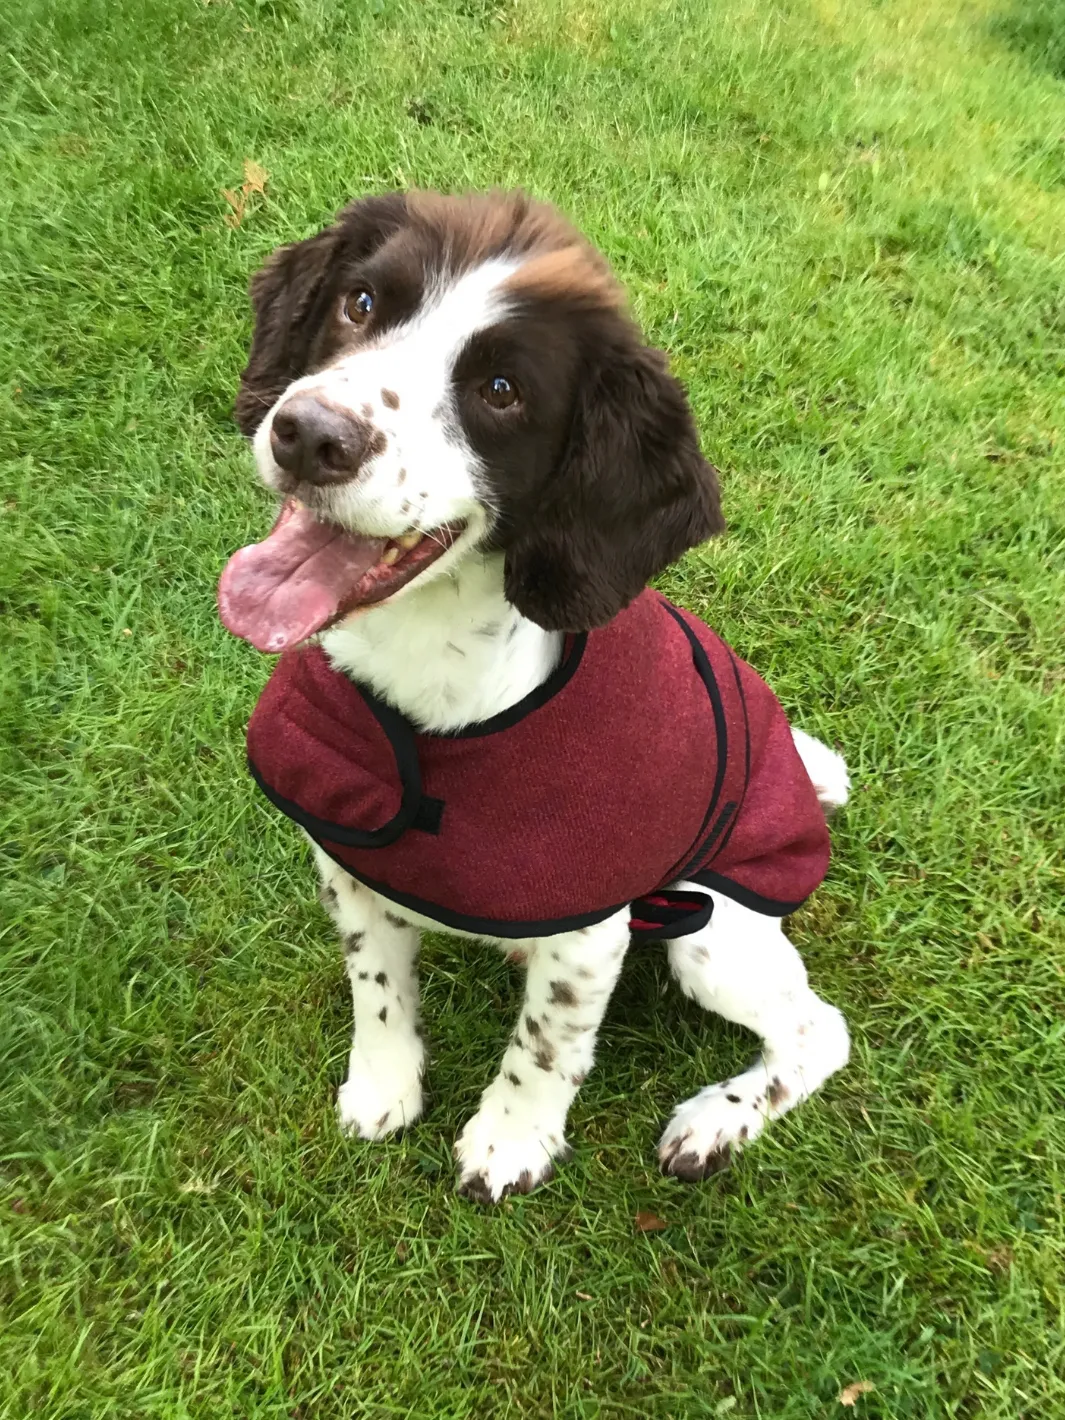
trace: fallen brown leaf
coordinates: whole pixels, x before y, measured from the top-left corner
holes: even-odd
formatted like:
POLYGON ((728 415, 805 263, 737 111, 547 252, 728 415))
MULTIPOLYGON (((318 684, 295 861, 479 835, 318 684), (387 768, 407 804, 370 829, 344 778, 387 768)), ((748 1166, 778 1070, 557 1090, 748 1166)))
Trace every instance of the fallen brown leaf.
POLYGON ((1014 1261, 1014 1252, 1007 1246, 1000 1246, 989 1250, 986 1255, 986 1262, 990 1270, 1001 1273, 1009 1273, 1014 1261))
POLYGON ((855 1407, 858 1397, 875 1391, 875 1386, 871 1381, 863 1380, 848 1384, 841 1392, 838 1398, 839 1403, 843 1406, 851 1408, 855 1407))
POLYGON ((251 159, 245 158, 243 165, 244 175, 244 190, 248 193, 255 192, 261 194, 265 194, 265 185, 268 178, 268 173, 263 167, 251 159))
POLYGON ((243 219, 246 203, 243 192, 238 193, 230 189, 222 189, 222 195, 229 204, 232 210, 224 216, 225 223, 234 229, 240 226, 243 219))
POLYGON ((227 225, 234 229, 240 226, 248 209, 248 201, 252 194, 264 195, 266 183, 269 175, 263 167, 250 158, 245 158, 243 162, 244 181, 239 192, 232 189, 222 189, 222 194, 231 209, 224 219, 227 225))
POLYGON ((655 1232, 664 1230, 669 1226, 667 1221, 648 1211, 640 1211, 635 1216, 635 1225, 638 1232, 655 1232))

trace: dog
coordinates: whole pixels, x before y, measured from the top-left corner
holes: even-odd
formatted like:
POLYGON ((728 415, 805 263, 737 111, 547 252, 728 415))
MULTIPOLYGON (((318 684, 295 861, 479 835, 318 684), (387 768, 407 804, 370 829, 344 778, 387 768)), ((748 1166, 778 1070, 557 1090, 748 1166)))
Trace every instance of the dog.
POLYGON ((842 1013, 815 994, 781 920, 821 881, 828 861, 826 817, 849 797, 847 766, 832 749, 787 724, 771 691, 706 626, 647 587, 678 556, 723 530, 717 471, 703 458, 686 395, 661 354, 644 345, 606 260, 554 208, 516 192, 448 196, 421 191, 360 198, 318 235, 278 249, 250 283, 256 325, 235 408, 264 484, 284 499, 275 531, 232 557, 218 587, 222 622, 264 652, 284 653, 249 726, 249 763, 262 788, 309 836, 321 879, 321 898, 342 939, 354 1008, 354 1039, 336 1110, 344 1132, 374 1141, 419 1119, 425 1066, 415 967, 422 928, 492 939, 526 968, 524 1001, 499 1069, 455 1143, 458 1192, 483 1204, 535 1188, 567 1154, 566 1114, 593 1061, 596 1036, 631 940, 661 938, 683 994, 761 1037, 761 1059, 737 1077, 704 1088, 676 1108, 658 1145, 662 1171, 687 1182, 707 1178, 847 1062, 850 1042, 842 1013))

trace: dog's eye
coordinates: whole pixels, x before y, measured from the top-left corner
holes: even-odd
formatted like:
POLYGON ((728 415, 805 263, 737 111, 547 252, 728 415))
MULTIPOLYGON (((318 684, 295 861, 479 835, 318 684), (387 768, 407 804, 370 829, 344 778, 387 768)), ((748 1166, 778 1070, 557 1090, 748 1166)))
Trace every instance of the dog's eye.
POLYGON ((516 403, 519 397, 519 393, 516 385, 506 377, 497 375, 485 381, 479 390, 480 397, 488 404, 494 408, 503 409, 510 407, 516 403))
POLYGON ((345 318, 352 323, 358 325, 365 323, 374 309, 374 297, 368 287, 362 286, 354 289, 347 297, 343 309, 345 318))

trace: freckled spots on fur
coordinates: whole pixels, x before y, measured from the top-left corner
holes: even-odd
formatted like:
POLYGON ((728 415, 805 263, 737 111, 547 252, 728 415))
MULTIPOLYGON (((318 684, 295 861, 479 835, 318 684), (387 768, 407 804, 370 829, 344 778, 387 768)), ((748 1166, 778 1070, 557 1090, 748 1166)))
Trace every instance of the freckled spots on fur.
POLYGON ((364 418, 371 418, 373 415, 373 408, 371 404, 366 402, 361 405, 361 412, 364 418))
POLYGON ((387 1006, 381 1008, 380 1012, 378 1014, 378 1018, 380 1022, 385 1023, 387 1020, 388 1010, 387 1006))
POLYGON ((445 643, 447 649, 460 656, 466 658, 467 652, 449 640, 445 643))
POLYGON ((349 934, 345 939, 345 950, 347 954, 352 955, 357 954, 361 949, 364 933, 360 931, 356 931, 349 934))
POLYGON ((584 967, 577 968, 577 974, 580 979, 587 980, 593 980, 595 975, 593 971, 584 967))
POLYGON ((556 951, 551 951, 551 959, 556 963, 560 962, 560 954, 556 951))
POLYGON ((419 499, 424 503, 428 500, 429 495, 428 491, 423 491, 418 494, 419 499))
POLYGON ((500 629, 500 623, 497 621, 490 621, 480 625, 474 629, 474 634, 485 637, 491 637, 496 635, 500 629))
POLYGON ((526 1049, 524 1040, 519 1035, 515 1035, 513 1042, 516 1048, 522 1050, 526 1049))
POLYGON ((337 907, 338 899, 336 891, 330 884, 323 884, 319 892, 319 897, 322 904, 327 910, 337 907))
POLYGON ((358 980, 368 980, 369 973, 364 971, 358 973, 358 980))
POLYGON ((570 1079, 572 1084, 576 1087, 582 1086, 587 1077, 587 1072, 580 1071, 571 1075, 570 1079))
POLYGON ((521 1087, 522 1081, 515 1073, 507 1071, 505 1077, 514 1087, 521 1087))
POLYGON ((747 1125, 742 1125, 739 1131, 738 1137, 740 1141, 745 1141, 749 1135, 749 1129, 747 1125))
POLYGON ((512 624, 508 632, 507 637, 508 642, 512 640, 517 633, 520 625, 519 621, 515 620, 512 624))
POLYGON ((730 1102, 736 1104, 741 1103, 741 1097, 731 1093, 726 1095, 726 1099, 730 1102))
POLYGON ((539 1037, 542 1033, 540 1025, 531 1015, 527 1015, 525 1022, 527 1030, 530 1036, 535 1037, 539 1037))
POLYGON ((486 1151, 488 1156, 490 1157, 494 1154, 496 1146, 489 1144, 486 1151))
POLYGON ((386 987, 388 983, 387 974, 382 971, 376 974, 374 978, 375 981, 379 986, 386 987))
POLYGON ((390 389, 382 388, 381 393, 381 398, 384 405, 390 409, 395 410, 400 407, 400 400, 398 395, 390 389))
POLYGON ((535 1053, 534 1060, 537 1067, 544 1071, 550 1071, 554 1063, 556 1056, 554 1047, 547 1043, 535 1053))
POLYGON ((710 957, 710 953, 706 947, 701 945, 693 945, 690 950, 691 957, 696 961, 705 962, 709 961, 710 957))
POLYGON ((371 440, 367 452, 367 458, 379 456, 384 453, 388 446, 388 439, 382 431, 376 430, 371 440))
POLYGON ((552 981, 551 986, 551 993, 549 999, 550 1004, 571 1007, 575 1006, 579 1000, 571 984, 564 981, 552 981))
POLYGON ((393 926, 401 928, 409 926, 406 920, 391 912, 386 910, 384 914, 386 920, 393 926))
POLYGON ((374 1129, 379 1129, 383 1127, 389 1119, 390 1111, 386 1110, 384 1114, 375 1122, 374 1129))
POLYGON ((789 1098, 789 1092, 778 1077, 774 1077, 766 1091, 766 1099, 770 1106, 774 1108, 789 1098))
POLYGON ((412 505, 410 500, 404 500, 401 506, 401 514, 405 516, 410 512, 412 505))

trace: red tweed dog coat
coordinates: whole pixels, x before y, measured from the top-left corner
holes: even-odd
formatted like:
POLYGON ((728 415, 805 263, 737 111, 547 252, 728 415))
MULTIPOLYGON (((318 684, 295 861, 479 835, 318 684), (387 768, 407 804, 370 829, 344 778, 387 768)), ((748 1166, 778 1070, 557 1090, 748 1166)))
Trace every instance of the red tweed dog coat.
POLYGON ((825 876, 830 851, 826 822, 778 701, 763 681, 697 618, 648 589, 606 627, 570 639, 554 674, 516 706, 489 720, 454 733, 417 733, 400 714, 333 667, 317 647, 283 655, 253 712, 248 731, 249 768, 264 792, 341 866, 387 898, 449 926, 498 937, 535 937, 591 925, 632 904, 633 931, 658 938, 687 934, 710 920, 711 899, 702 893, 662 891, 680 879, 712 888, 759 912, 779 916, 798 908, 825 876))

